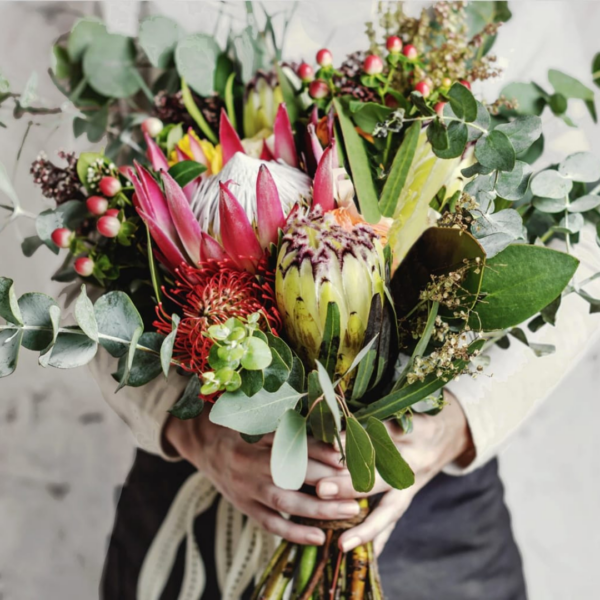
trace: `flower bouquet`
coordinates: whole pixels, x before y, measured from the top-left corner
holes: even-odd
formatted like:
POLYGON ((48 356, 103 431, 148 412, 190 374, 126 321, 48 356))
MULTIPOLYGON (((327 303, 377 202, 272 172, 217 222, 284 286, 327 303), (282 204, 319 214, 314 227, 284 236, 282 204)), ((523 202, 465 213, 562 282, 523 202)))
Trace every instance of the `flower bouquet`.
MULTIPOLYGON (((523 322, 532 330, 553 322, 563 293, 577 292, 597 311, 600 303, 572 280, 579 263, 569 252, 586 220, 598 221, 599 191, 588 184, 600 179, 600 161, 588 153, 569 155, 558 165, 536 173, 531 166, 544 147, 540 115, 546 104, 565 119, 568 97, 583 97, 594 112, 593 92, 577 81, 579 95, 573 95, 573 78, 551 71, 552 96, 535 84, 520 84, 491 105, 474 98, 470 82, 497 75, 490 49, 501 21, 511 17, 504 3, 485 3, 484 14, 459 3, 440 2, 417 18, 408 18, 398 6, 380 13, 381 23, 367 25, 371 48, 352 54, 337 67, 328 49, 317 53, 317 65, 284 63, 270 16, 261 30, 253 14, 242 34, 231 33, 225 50, 208 34, 187 34, 164 16, 142 21, 138 40, 110 33, 97 20, 83 19, 54 48, 53 80, 69 100, 74 132, 96 142, 108 136, 104 151, 61 155, 67 165, 58 167, 42 155, 31 168, 35 181, 56 204, 35 217, 35 232, 22 247, 29 256, 42 246, 66 257, 54 280, 74 283, 66 295, 74 300, 74 323, 62 324, 59 304, 47 295, 32 292, 17 298, 12 280, 0 278, 0 377, 15 371, 20 347, 39 352, 41 367, 73 368, 90 362, 101 347, 119 360, 116 386, 142 386, 157 377, 172 377, 174 369, 190 379, 170 413, 188 420, 209 409, 212 422, 239 432, 249 444, 274 431, 271 465, 274 482, 283 489, 299 490, 306 479, 308 435, 339 447, 357 492, 370 492, 377 472, 391 486, 401 490, 414 484, 414 475, 392 441, 383 422, 394 418, 410 433, 412 413, 443 410, 442 387, 460 374, 477 375, 485 366, 482 348, 512 336, 528 344, 523 322), (566 253, 543 247, 550 238, 564 238, 566 253), (530 102, 520 111, 519 95, 530 102)), ((336 545, 340 532, 366 517, 370 504, 363 500, 361 515, 350 522, 317 522, 328 534, 321 548, 282 542, 262 576, 258 575, 253 598, 383 598, 371 544, 343 553, 336 545)), ((2 101, 15 101, 15 115, 48 112, 3 85, 2 101)), ((0 187, 10 200, 8 222, 26 215, 3 169, 0 187)), ((552 350, 531 345, 538 355, 552 350)))

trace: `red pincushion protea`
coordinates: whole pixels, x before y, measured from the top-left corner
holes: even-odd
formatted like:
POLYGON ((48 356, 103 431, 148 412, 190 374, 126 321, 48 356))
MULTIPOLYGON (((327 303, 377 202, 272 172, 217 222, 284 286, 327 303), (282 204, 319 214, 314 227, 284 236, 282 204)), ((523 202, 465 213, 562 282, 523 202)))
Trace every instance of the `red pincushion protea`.
MULTIPOLYGON (((170 291, 169 297, 181 307, 181 318, 178 328, 173 351, 173 358, 180 362, 182 368, 187 371, 200 374, 209 370, 208 357, 213 341, 203 335, 211 325, 222 324, 232 317, 245 318, 256 312, 260 312, 266 317, 262 324, 274 333, 281 331, 282 327, 279 313, 275 307, 274 284, 274 275, 267 267, 266 261, 261 261, 255 274, 239 270, 231 260, 211 260, 202 263, 201 268, 195 268, 184 263, 177 270, 176 288, 170 291)), ((164 309, 161 303, 157 308, 158 319, 154 324, 158 332, 166 335, 172 331, 172 318, 164 309)))

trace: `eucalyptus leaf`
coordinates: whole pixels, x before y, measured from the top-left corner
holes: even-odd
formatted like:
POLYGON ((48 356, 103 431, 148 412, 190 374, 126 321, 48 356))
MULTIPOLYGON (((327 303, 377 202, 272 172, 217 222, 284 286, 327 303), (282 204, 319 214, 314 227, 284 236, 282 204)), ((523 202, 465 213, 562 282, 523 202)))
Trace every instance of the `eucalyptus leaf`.
POLYGON ((458 121, 452 121, 448 127, 448 147, 445 149, 441 149, 431 148, 436 156, 443 159, 449 159, 458 157, 464 152, 468 138, 468 129, 465 123, 458 121))
POLYGON ((223 393, 215 403, 210 413, 210 420, 214 423, 248 435, 257 435, 269 433, 275 430, 285 411, 294 407, 302 396, 285 382, 277 392, 271 393, 263 389, 254 394, 251 400, 241 391, 223 393))
POLYGON ((0 191, 4 193, 11 201, 15 208, 19 206, 20 204, 18 196, 16 192, 4 165, 0 161, 0 191))
POLYGON ((536 196, 546 198, 559 199, 563 199, 568 195, 572 188, 573 184, 572 180, 564 178, 558 171, 548 169, 534 176, 531 182, 531 192, 536 196))
POLYGON ((307 381, 308 385, 308 405, 310 409, 309 418, 309 422, 313 437, 326 443, 333 443, 336 431, 333 416, 330 411, 326 402, 316 401, 322 396, 323 392, 319 383, 318 373, 312 370, 308 375, 307 381))
POLYGON ((170 414, 181 420, 186 420, 195 418, 201 414, 204 406, 204 402, 200 396, 200 381, 197 374, 193 374, 190 378, 182 395, 169 411, 170 414))
POLYGON ((105 294, 98 299, 94 306, 94 310, 100 336, 100 343, 113 357, 120 357, 128 351, 128 343, 132 340, 138 329, 143 329, 143 322, 137 309, 129 297, 122 291, 113 291, 105 294), (108 339, 102 336, 107 336, 118 339, 108 339))
MULTIPOLYGON (((161 373, 162 369, 159 354, 158 355, 165 336, 155 332, 147 332, 140 336, 138 343, 141 347, 149 348, 152 352, 146 351, 138 348, 128 373, 127 386, 132 387, 139 387, 145 385, 154 379, 161 373)), ((119 360, 119 367, 117 373, 113 376, 119 382, 123 380, 128 359, 128 355, 123 355, 119 360)))
POLYGON ((173 57, 174 50, 179 40, 183 37, 184 33, 178 23, 166 17, 159 15, 153 15, 143 20, 140 25, 139 34, 139 42, 146 55, 153 66, 162 69, 169 67, 173 57))
POLYGON ((11 375, 15 370, 17 366, 20 347, 23 334, 23 330, 10 328, 0 331, 0 377, 5 377, 11 375))
POLYGON ((287 381, 290 374, 290 369, 286 364, 276 349, 271 347, 270 351, 272 355, 272 361, 268 367, 263 371, 264 379, 264 388, 270 392, 275 392, 280 388, 283 383, 287 381))
POLYGON ((567 208, 566 197, 556 198, 545 198, 535 197, 532 202, 534 207, 543 212, 551 214, 555 213, 564 212, 567 208))
POLYGON ((554 69, 550 69, 548 73, 548 78, 551 84, 554 88, 556 92, 561 94, 568 98, 573 98, 594 101, 594 91, 584 85, 578 80, 571 76, 554 69))
POLYGON ((175 50, 175 61, 179 75, 183 78, 192 89, 202 96, 210 96, 214 90, 214 76, 220 49, 214 37, 206 34, 197 33, 186 36, 179 41, 175 50))
POLYGON ((350 472, 353 486, 356 491, 363 493, 369 492, 373 488, 375 481, 375 450, 368 434, 362 426, 354 417, 349 417, 346 422, 346 453, 347 467, 350 472))
POLYGON ((433 120, 428 126, 426 131, 427 133, 427 138, 433 148, 440 150, 446 150, 449 146, 449 141, 447 129, 443 122, 439 118, 433 120))
POLYGON ((95 342, 98 342, 98 327, 95 316, 93 304, 88 297, 86 292, 86 288, 83 283, 81 287, 81 292, 75 304, 75 318, 78 325, 87 336, 95 342))
POLYGON ((476 100, 477 108, 477 115, 474 121, 468 123, 468 143, 478 139, 490 129, 490 124, 491 120, 490 115, 486 107, 480 102, 476 100))
POLYGON ((14 281, 5 277, 0 277, 0 316, 8 322, 19 325, 23 325, 23 319, 14 289, 14 281))
POLYGON ((506 200, 515 201, 521 199, 527 191, 530 177, 525 175, 525 170, 527 167, 527 163, 517 160, 514 168, 511 172, 501 171, 499 173, 495 189, 500 196, 506 200))
POLYGON ((172 316, 172 331, 165 337, 160 349, 160 361, 165 378, 168 377, 171 364, 173 349, 177 334, 177 330, 180 319, 178 315, 174 313, 172 316))
POLYGON ((42 351, 38 360, 39 364, 43 367, 47 367, 49 364, 49 360, 51 353, 53 347, 59 334, 61 310, 57 305, 54 305, 49 307, 49 314, 52 327, 52 338, 46 348, 42 351))
POLYGON ((277 427, 274 437, 271 453, 271 472, 275 485, 282 489, 293 490, 299 490, 302 486, 306 477, 308 461, 307 423, 305 418, 293 409, 288 409, 283 415, 277 427))
POLYGON ((509 138, 516 153, 522 152, 528 149, 542 134, 542 124, 541 119, 537 116, 530 116, 520 116, 508 123, 499 125, 494 129, 503 133, 509 138))
POLYGON ((387 429, 383 423, 372 417, 367 420, 366 430, 373 444, 375 450, 377 470, 383 479, 390 485, 396 489, 405 489, 413 485, 415 480, 414 473, 401 455, 397 447, 392 440, 387 429))
POLYGON ((267 343, 258 337, 251 337, 245 341, 246 352, 241 360, 242 367, 247 370, 264 370, 271 365, 273 358, 271 351, 267 343))
POLYGON ((583 215, 578 212, 573 213, 567 213, 561 220, 558 227, 560 229, 571 234, 575 234, 581 231, 584 226, 585 222, 583 215))
POLYGON ((578 198, 569 204, 568 209, 570 212, 577 213, 581 213, 589 211, 594 209, 600 206, 600 196, 593 194, 589 194, 578 198))
POLYGON ((98 344, 91 339, 79 332, 60 332, 58 335, 47 359, 47 365, 56 368, 65 369, 76 368, 87 364, 93 359, 97 352, 98 344))
POLYGON ((569 155, 560 164, 558 172, 564 177, 571 179, 578 182, 594 182, 600 179, 600 161, 595 155, 590 152, 580 152, 569 155))
POLYGON ((509 111, 522 115, 541 115, 546 104, 545 98, 539 87, 532 83, 525 83, 515 82, 509 84, 502 89, 501 95, 505 97, 510 101, 517 104, 516 111, 509 111))
POLYGON ((468 123, 476 120, 478 112, 477 102, 469 89, 465 86, 458 82, 453 84, 448 93, 448 99, 453 111, 459 119, 461 119, 468 123))
POLYGON ((58 255, 59 249, 54 243, 51 238, 52 233, 56 229, 65 227, 71 230, 76 230, 87 216, 88 212, 85 203, 77 200, 70 200, 61 204, 55 209, 49 209, 39 214, 36 219, 36 229, 39 237, 49 249, 58 255))
POLYGON ((490 258, 496 255, 503 250, 509 245, 518 241, 526 242, 522 219, 519 213, 513 209, 505 209, 494 213, 488 214, 474 222, 471 228, 472 232, 484 249, 487 257, 490 258))
POLYGON ((78 63, 82 58, 84 53, 94 40, 99 36, 106 34, 106 27, 99 18, 88 16, 77 21, 73 27, 69 36, 67 44, 67 49, 70 60, 74 63, 78 63))
POLYGON ((40 351, 44 350, 52 340, 52 322, 49 311, 50 307, 56 305, 55 300, 46 294, 36 293, 26 293, 19 298, 18 303, 24 325, 28 327, 41 328, 26 330, 23 332, 22 345, 29 350, 40 351))
POLYGON ((508 136, 504 133, 495 129, 490 133, 480 138, 477 142, 475 148, 475 156, 483 166, 503 171, 513 171, 516 160, 516 155, 515 150, 508 136))

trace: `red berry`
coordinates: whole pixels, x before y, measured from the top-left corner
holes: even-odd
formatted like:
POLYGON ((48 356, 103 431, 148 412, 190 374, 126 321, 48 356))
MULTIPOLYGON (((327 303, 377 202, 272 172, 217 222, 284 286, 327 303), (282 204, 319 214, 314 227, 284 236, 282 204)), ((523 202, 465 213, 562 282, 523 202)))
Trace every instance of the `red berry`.
POLYGON ((323 48, 317 52, 316 57, 316 62, 322 67, 332 66, 333 61, 333 56, 331 52, 327 49, 323 48))
POLYGON ((75 260, 74 265, 74 269, 79 275, 83 277, 87 277, 91 275, 93 271, 94 267, 94 262, 91 258, 87 257, 82 257, 75 260))
POLYGON ((298 67, 297 74, 303 82, 311 82, 314 78, 314 68, 309 64, 304 62, 298 67))
POLYGON ((374 55, 368 55, 364 61, 363 66, 364 71, 369 75, 374 75, 379 74, 383 71, 384 65, 383 61, 380 56, 374 55))
POLYGON ((461 79, 463 80, 459 80, 459 83, 466 87, 467 89, 471 90, 471 84, 467 80, 461 79))
POLYGON ((106 198, 99 196, 91 196, 86 200, 86 204, 89 211, 91 213, 94 215, 99 216, 103 215, 107 210, 108 206, 108 201, 106 198))
POLYGON ((402 50, 403 44, 402 39, 397 36, 389 36, 386 41, 386 47, 389 52, 394 54, 398 53, 402 50))
POLYGON ((324 98, 328 96, 330 91, 328 86, 326 82, 320 79, 311 82, 309 86, 309 93, 312 98, 316 99, 320 99, 324 98))
POLYGON ((143 132, 148 134, 152 138, 156 137, 161 132, 163 128, 163 124, 161 120, 155 117, 150 117, 143 121, 141 128, 143 132))
POLYGON ((446 102, 439 101, 441 102, 436 103, 434 107, 435 112, 440 116, 444 115, 443 114, 444 108, 446 104, 446 102))
POLYGON ((402 51, 403 53, 408 59, 413 60, 417 58, 418 54, 418 52, 415 46, 411 44, 407 44, 409 45, 404 46, 402 51))
POLYGON ((428 84, 424 81, 420 81, 415 85, 414 89, 422 94, 423 97, 425 98, 429 96, 431 92, 431 90, 428 84))
POLYGON ((108 197, 113 197, 121 191, 122 187, 120 182, 117 178, 110 176, 105 176, 100 180, 99 184, 99 188, 102 194, 108 197))
POLYGON ((108 209, 105 214, 108 216, 118 217, 120 211, 116 208, 111 208, 113 209, 108 209))
POLYGON ((100 218, 97 223, 97 229, 100 234, 104 236, 109 238, 113 238, 117 236, 119 232, 121 227, 121 223, 119 219, 115 216, 105 215, 100 218))
POLYGON ((61 248, 68 248, 74 236, 73 232, 67 228, 57 228, 51 233, 51 238, 55 245, 61 248))

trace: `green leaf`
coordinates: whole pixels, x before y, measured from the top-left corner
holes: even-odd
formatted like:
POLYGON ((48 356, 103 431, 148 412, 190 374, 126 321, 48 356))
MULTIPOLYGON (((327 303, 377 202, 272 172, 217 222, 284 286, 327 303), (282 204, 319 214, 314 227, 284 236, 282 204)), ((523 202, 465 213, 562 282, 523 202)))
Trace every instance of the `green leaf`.
POLYGON ((287 381, 290 386, 294 389, 299 392, 303 392, 305 389, 305 373, 303 364, 301 360, 296 356, 294 356, 293 359, 291 371, 287 381))
POLYGON ((554 229, 559 232, 566 233, 575 234, 581 231, 584 226, 585 222, 583 215, 577 212, 573 213, 567 213, 561 220, 558 226, 554 229))
POLYGON ((600 88, 600 51, 594 57, 592 64, 592 74, 593 80, 596 86, 600 88))
POLYGON ((367 390, 374 371, 377 355, 377 351, 371 348, 367 353, 363 360, 359 363, 357 374, 353 384, 352 395, 352 400, 360 400, 367 390))
POLYGON ((558 116, 563 115, 566 111, 568 107, 568 102, 566 97, 562 94, 554 93, 550 98, 549 104, 551 109, 554 114, 558 116))
POLYGON ((359 492, 364 493, 368 492, 373 488, 375 481, 375 450, 369 436, 360 423, 353 417, 349 417, 346 423, 346 451, 347 467, 350 472, 354 489, 359 492))
POLYGON ((128 351, 128 344, 107 338, 102 336, 109 336, 128 342, 132 340, 138 329, 143 329, 143 322, 136 307, 128 296, 122 291, 113 291, 105 294, 95 303, 94 309, 99 333, 100 344, 114 357, 120 357, 128 351))
POLYGON ((481 289, 481 301, 477 303, 470 324, 476 329, 487 331, 506 329, 520 324, 537 313, 559 296, 567 285, 576 271, 579 261, 570 255, 543 247, 519 244, 509 246, 496 256, 488 261, 483 277, 481 289))
POLYGON ((326 320, 321 343, 319 357, 330 377, 333 378, 335 374, 335 370, 340 342, 340 313, 338 305, 334 302, 328 302, 326 320))
POLYGON ((174 51, 178 41, 183 37, 184 33, 182 28, 174 21, 164 16, 157 15, 146 18, 141 22, 139 32, 139 43, 152 65, 158 68, 165 69, 169 67, 172 61, 174 51))
POLYGON ((536 116, 520 116, 508 123, 502 124, 497 126, 494 131, 499 131, 505 134, 509 139, 516 153, 521 153, 528 149, 542 134, 542 123, 540 118, 536 116))
POLYGON ((51 62, 51 69, 57 79, 67 79, 71 73, 71 66, 69 56, 67 49, 57 44, 52 47, 51 62))
POLYGON ((458 121, 451 121, 448 127, 448 148, 443 150, 438 148, 432 148, 435 155, 440 158, 445 159, 449 159, 458 157, 464 152, 467 142, 469 134, 467 126, 465 123, 458 121))
POLYGON ((265 333, 270 348, 276 350, 279 355, 290 371, 293 366, 293 360, 294 356, 290 348, 282 338, 276 336, 269 332, 265 333))
POLYGON ((81 289, 81 293, 78 298, 75 305, 75 318, 77 323, 84 333, 95 342, 98 342, 98 327, 95 316, 93 304, 88 297, 86 291, 86 286, 82 284, 81 289))
POLYGON ((600 161, 595 155, 590 152, 579 152, 570 155, 560 163, 558 171, 562 176, 578 182, 594 182, 600 179, 600 161))
POLYGON ((101 140, 105 133, 108 124, 109 108, 109 104, 108 103, 92 113, 87 119, 82 119, 76 116, 73 122, 73 131, 76 138, 85 133, 86 133, 88 140, 92 143, 96 143, 101 140))
POLYGON ((183 78, 192 89, 202 96, 210 96, 214 90, 214 76, 220 49, 213 36, 198 33, 189 35, 181 39, 178 43, 175 50, 175 61, 179 75, 183 78))
POLYGON ((13 280, 5 277, 0 277, 0 317, 11 323, 21 325, 23 324, 23 320, 14 289, 13 280))
MULTIPOLYGON (((309 416, 309 421, 312 433, 315 438, 326 443, 333 443, 335 436, 335 424, 331 413, 326 402, 319 401, 312 409, 309 416)), ((323 393, 319 382, 318 373, 312 370, 308 375, 308 403, 309 407, 313 407, 314 403, 323 393)))
MULTIPOLYGON (((129 375, 127 381, 127 386, 132 387, 139 387, 145 385, 154 379, 161 373, 162 369, 159 355, 158 355, 165 336, 155 332, 146 332, 139 338, 138 345, 148 348, 155 352, 149 352, 138 348, 129 371, 129 375)), ((113 377, 119 382, 123 380, 128 359, 128 355, 123 355, 119 360, 119 367, 117 372, 113 377)))
POLYGON ((201 414, 204 406, 204 402, 200 396, 200 381, 198 375, 194 373, 191 377, 182 395, 169 411, 170 414, 182 420, 186 420, 195 418, 201 414))
POLYGON ((31 257, 36 252, 38 248, 45 244, 43 242, 37 235, 26 237, 21 244, 21 248, 23 253, 26 257, 31 257))
POLYGON ((295 407, 302 396, 285 382, 277 392, 271 393, 263 389, 256 393, 251 400, 241 391, 224 393, 215 403, 210 413, 210 420, 214 423, 248 435, 257 435, 269 433, 275 430, 280 419, 287 410, 295 407))
POLYGON ((121 362, 125 358, 123 374, 116 391, 118 391, 128 384, 130 371, 133 364, 137 349, 137 344, 143 333, 143 327, 138 327, 134 332, 125 354, 120 358, 121 362))
POLYGON ((366 430, 374 446, 376 455, 376 466, 378 471, 381 476, 388 484, 397 489, 405 489, 413 485, 415 480, 413 471, 403 458, 398 449, 392 440, 387 429, 383 423, 372 417, 367 420, 366 430))
MULTIPOLYGON (((480 102, 476 100, 477 108, 477 114, 476 119, 468 124, 468 142, 474 141, 478 139, 489 130, 491 120, 490 115, 486 107, 480 102)), ((449 105, 444 106, 444 114, 446 114, 449 105)))
POLYGON ((441 150, 445 150, 448 148, 449 144, 447 129, 443 122, 439 118, 432 121, 427 128, 427 139, 434 148, 441 150))
POLYGON ((510 140, 506 134, 496 129, 487 135, 480 138, 477 142, 475 148, 475 156, 484 167, 496 169, 503 171, 511 171, 514 169, 516 158, 515 150, 510 140))
MULTIPOLYGON (((414 106, 416 107, 420 114, 426 117, 434 116, 436 114, 434 109, 427 103, 425 99, 421 93, 417 91, 413 91, 410 95, 410 99, 414 106)), ((376 87, 380 84, 376 83, 374 87, 376 87)))
POLYGON ((358 197, 361 213, 368 223, 378 223, 381 216, 378 203, 378 197, 371 171, 369 154, 364 142, 355 129, 346 102, 342 103, 342 99, 336 98, 333 102, 340 121, 344 143, 351 170, 351 177, 358 197))
POLYGON ((80 154, 77 163, 77 172, 80 182, 89 190, 90 189, 87 176, 88 174, 88 170, 98 159, 103 160, 104 158, 103 154, 95 152, 85 152, 80 154))
POLYGON ((136 52, 132 39, 121 35, 104 33, 104 34, 96 36, 85 52, 83 59, 83 71, 90 86, 101 95, 113 98, 126 98, 134 95, 140 88, 140 76, 135 67, 136 52))
POLYGON ((350 366, 345 373, 347 374, 354 370, 357 366, 358 367, 373 346, 377 339, 379 334, 377 334, 363 347, 355 357, 350 366))
POLYGON ((477 103, 473 95, 468 88, 460 83, 456 82, 451 88, 448 93, 448 99, 452 109, 458 118, 467 122, 473 122, 477 117, 478 110, 477 103))
POLYGON ((567 208, 566 197, 556 199, 552 198, 543 198, 535 197, 532 202, 533 206, 539 210, 545 213, 555 213, 564 212, 567 208))
POLYGON ((521 216, 515 209, 505 209, 484 216, 476 220, 471 227, 471 231, 482 246, 488 259, 496 255, 509 245, 515 242, 526 242, 526 237, 521 216))
POLYGON ((267 343, 258 337, 250 337, 245 343, 246 352, 241 360, 242 367, 247 370, 264 370, 271 364, 273 357, 270 349, 267 343))
POLYGON ((51 351, 58 337, 59 333, 61 311, 58 306, 54 305, 55 306, 50 306, 49 311, 50 320, 52 325, 52 338, 46 348, 42 351, 38 360, 39 364, 43 367, 47 367, 49 364, 49 360, 51 355, 51 351))
POLYGON ((384 122, 392 114, 392 109, 375 102, 350 101, 349 106, 353 120, 357 126, 367 133, 372 134, 377 124, 384 122))
POLYGON ((290 374, 290 369, 286 364, 275 348, 271 347, 270 351, 272 355, 272 362, 264 371, 264 388, 270 392, 275 392, 280 388, 283 383, 287 381, 290 374))
POLYGON ((106 34, 106 28, 102 21, 96 17, 86 17, 77 21, 73 27, 69 36, 67 47, 68 55, 73 63, 79 62, 82 58, 84 53, 94 40, 99 36, 106 34))
POLYGON ((87 216, 88 212, 85 203, 77 200, 70 200, 60 205, 55 209, 49 209, 39 214, 36 219, 36 229, 39 237, 49 249, 58 255, 59 249, 51 239, 51 235, 55 229, 65 227, 71 230, 76 230, 87 216))
POLYGON ((264 376, 262 371, 248 371, 243 369, 240 373, 242 380, 242 384, 240 389, 247 397, 252 397, 261 390, 263 389, 264 383, 264 376))
POLYGON ((52 322, 49 311, 50 307, 56 305, 55 300, 46 294, 34 293, 26 293, 21 296, 18 301, 18 305, 21 313, 23 322, 26 327, 39 327, 44 329, 38 330, 26 330, 23 332, 22 345, 29 350, 40 351, 44 350, 52 340, 52 322))
POLYGON ((168 172, 175 180, 180 187, 184 187, 207 170, 207 167, 195 161, 187 160, 176 163, 170 168, 168 172))
POLYGON ((47 359, 48 366, 63 369, 77 368, 90 362, 94 357, 97 351, 98 344, 79 332, 68 333, 60 331, 47 359))
POLYGON ((334 388, 328 373, 324 366, 318 361, 316 361, 319 384, 323 392, 324 397, 328 407, 333 416, 337 431, 341 431, 341 416, 334 388))
POLYGON ((20 347, 23 333, 22 329, 10 329, 0 331, 0 377, 5 377, 12 374, 15 370, 17 366, 20 347))
POLYGON ((569 212, 576 213, 582 212, 586 212, 594 209, 600 206, 600 196, 592 194, 587 195, 583 196, 570 203, 568 207, 569 212))
POLYGON ((379 208, 382 215, 389 217, 393 217, 410 168, 416 152, 421 128, 419 122, 415 122, 406 131, 403 141, 396 154, 393 162, 379 201, 379 208))
POLYGON ((531 182, 531 192, 536 196, 545 198, 560 199, 564 199, 569 193, 573 186, 572 180, 564 178, 558 171, 549 169, 534 176, 531 182))
POLYGON ((306 419, 293 409, 288 409, 283 415, 277 427, 274 437, 271 453, 271 473, 275 484, 280 488, 290 490, 299 490, 302 486, 306 477, 308 462, 307 424, 306 419))

